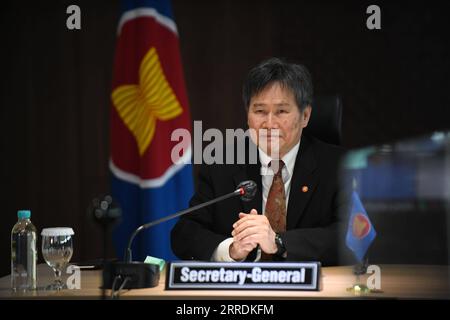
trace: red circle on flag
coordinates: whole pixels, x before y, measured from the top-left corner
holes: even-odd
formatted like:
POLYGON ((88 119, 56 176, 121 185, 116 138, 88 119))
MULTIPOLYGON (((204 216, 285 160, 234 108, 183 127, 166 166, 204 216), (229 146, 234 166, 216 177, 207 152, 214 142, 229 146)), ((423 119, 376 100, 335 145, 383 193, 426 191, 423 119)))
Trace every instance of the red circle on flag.
POLYGON ((353 236, 360 239, 363 238, 369 234, 371 226, 367 216, 361 213, 356 213, 353 219, 352 230, 353 236))

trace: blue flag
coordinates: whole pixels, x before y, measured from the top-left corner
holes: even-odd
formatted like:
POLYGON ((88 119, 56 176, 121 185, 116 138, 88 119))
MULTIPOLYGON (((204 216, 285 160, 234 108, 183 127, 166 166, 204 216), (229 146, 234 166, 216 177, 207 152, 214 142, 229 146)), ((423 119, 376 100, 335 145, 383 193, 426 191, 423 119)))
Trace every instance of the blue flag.
POLYGON ((348 226, 346 237, 346 244, 348 248, 352 250, 355 256, 360 262, 363 260, 366 253, 369 247, 375 238, 376 236, 376 232, 363 206, 357 193, 353 190, 352 197, 352 202, 351 213, 348 226))
MULTIPOLYGON (((121 224, 114 230, 114 240, 117 254, 120 258, 124 253, 129 237, 138 226, 169 215, 186 208, 193 191, 192 165, 190 165, 191 149, 190 140, 181 155, 172 152, 179 141, 173 141, 172 134, 176 129, 191 133, 191 121, 181 62, 178 40, 178 33, 169 0, 123 0, 121 14, 117 32, 117 39, 111 100, 110 133, 111 158, 109 164, 112 175, 111 189, 113 197, 118 201, 122 208, 123 215, 121 224)), ((158 257, 166 260, 176 259, 170 248, 170 231, 176 221, 172 220, 140 233, 134 241, 132 249, 134 260, 143 261, 147 255, 158 257)))

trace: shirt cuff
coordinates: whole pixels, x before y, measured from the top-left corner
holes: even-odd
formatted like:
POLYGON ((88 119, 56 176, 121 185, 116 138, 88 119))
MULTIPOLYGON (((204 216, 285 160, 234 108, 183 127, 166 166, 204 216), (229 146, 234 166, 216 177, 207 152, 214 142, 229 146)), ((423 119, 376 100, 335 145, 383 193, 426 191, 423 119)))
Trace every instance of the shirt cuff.
POLYGON ((236 260, 232 259, 229 254, 229 248, 232 243, 233 243, 233 238, 231 237, 224 240, 218 245, 213 254, 211 258, 211 261, 220 262, 236 262, 236 260))

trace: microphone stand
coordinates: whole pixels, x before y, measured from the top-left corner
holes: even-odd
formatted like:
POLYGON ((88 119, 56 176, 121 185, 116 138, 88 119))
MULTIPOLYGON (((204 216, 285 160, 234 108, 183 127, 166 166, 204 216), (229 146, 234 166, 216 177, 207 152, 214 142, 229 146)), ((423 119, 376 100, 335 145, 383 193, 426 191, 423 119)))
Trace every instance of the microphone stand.
POLYGON ((202 208, 218 202, 232 197, 240 195, 244 195, 245 191, 244 188, 239 188, 233 192, 219 197, 215 199, 206 202, 186 209, 180 212, 170 215, 148 223, 140 226, 134 232, 130 238, 128 244, 126 253, 126 257, 125 261, 130 262, 132 261, 132 251, 131 249, 132 243, 137 234, 144 230, 159 224, 166 221, 173 219, 202 208))
POLYGON ((169 220, 186 214, 221 201, 237 196, 241 196, 241 200, 250 201, 256 193, 257 187, 255 181, 244 181, 239 184, 237 189, 232 192, 198 205, 186 209, 179 212, 159 219, 140 226, 134 231, 129 240, 125 255, 125 262, 114 262, 106 264, 103 273, 103 288, 109 288, 115 290, 114 285, 118 279, 122 279, 122 286, 124 289, 147 288, 157 286, 159 281, 159 266, 142 262, 132 261, 132 252, 131 247, 134 239, 141 231, 149 228, 169 220))

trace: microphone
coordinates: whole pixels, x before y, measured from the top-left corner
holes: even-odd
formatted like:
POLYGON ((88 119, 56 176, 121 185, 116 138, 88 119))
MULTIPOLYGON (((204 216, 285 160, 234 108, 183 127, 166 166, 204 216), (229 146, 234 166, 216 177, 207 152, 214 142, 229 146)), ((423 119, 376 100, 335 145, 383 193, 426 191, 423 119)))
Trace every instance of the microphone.
POLYGON ((254 181, 248 180, 250 181, 244 181, 239 184, 236 190, 228 194, 219 197, 198 205, 191 207, 179 212, 159 219, 140 226, 134 232, 130 237, 125 255, 125 261, 130 263, 132 260, 132 252, 131 248, 133 241, 137 234, 144 230, 157 225, 161 223, 197 210, 210 205, 235 196, 241 196, 242 201, 249 201, 253 198, 256 193, 257 189, 257 185, 254 181))
POLYGON ((147 288, 157 286, 159 281, 159 267, 148 263, 132 261, 132 252, 131 247, 134 239, 141 231, 157 225, 161 223, 184 215, 224 200, 234 197, 240 196, 241 200, 245 201, 249 201, 253 199, 257 191, 257 185, 253 180, 248 180, 240 183, 235 191, 218 197, 201 204, 191 207, 176 213, 142 225, 137 228, 132 234, 129 239, 127 249, 126 249, 124 262, 113 262, 105 266, 103 277, 103 284, 105 288, 113 288, 114 284, 118 278, 128 279, 126 285, 121 286, 126 289, 147 288))

